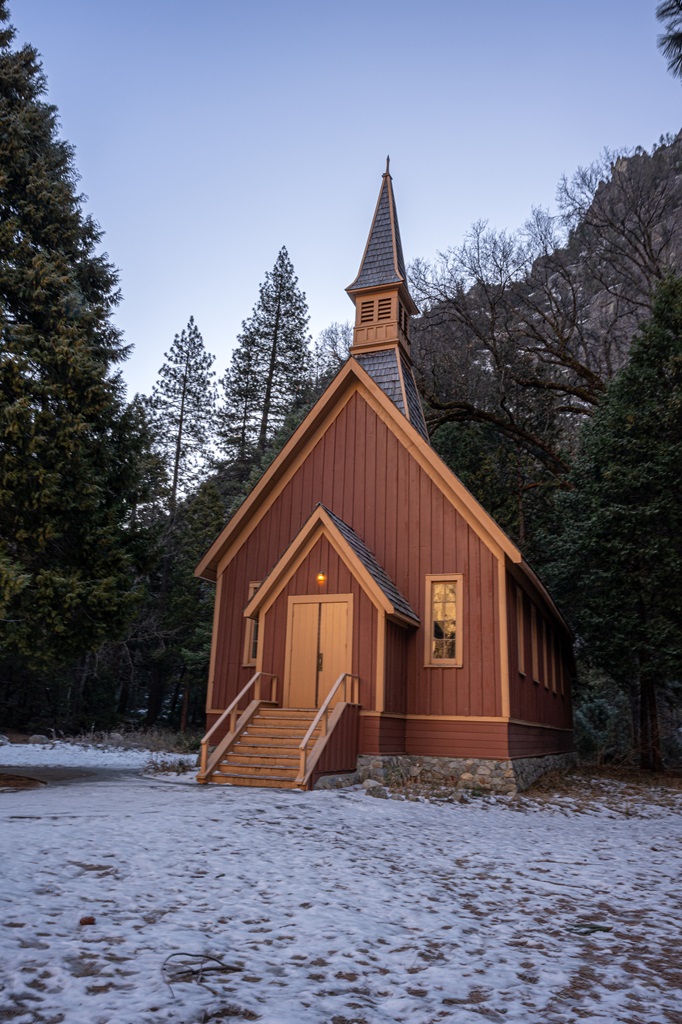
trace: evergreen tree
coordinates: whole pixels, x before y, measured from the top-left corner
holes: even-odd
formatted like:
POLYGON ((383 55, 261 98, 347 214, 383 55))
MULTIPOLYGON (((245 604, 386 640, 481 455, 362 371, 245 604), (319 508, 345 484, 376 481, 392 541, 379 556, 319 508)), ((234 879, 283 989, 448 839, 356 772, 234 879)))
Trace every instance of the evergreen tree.
POLYGON ((682 279, 669 278, 659 287, 651 317, 633 344, 629 364, 615 377, 592 421, 584 429, 581 451, 572 474, 575 490, 562 496, 558 509, 564 525, 558 548, 561 557, 554 565, 555 591, 572 609, 579 639, 593 662, 620 683, 625 692, 634 685, 639 699, 639 740, 642 768, 662 768, 657 703, 670 684, 682 678, 682 372, 682 279))
POLYGON ((175 508, 179 492, 185 492, 196 482, 210 444, 214 418, 216 396, 213 381, 215 374, 211 369, 215 357, 206 351, 202 336, 191 316, 187 328, 175 336, 170 351, 164 354, 166 361, 159 371, 159 378, 153 389, 152 406, 158 430, 158 445, 167 462, 170 478, 170 510, 175 508))
POLYGON ((177 515, 180 497, 187 499, 192 487, 197 484, 203 465, 208 462, 214 422, 216 398, 212 367, 215 358, 206 351, 202 337, 192 316, 186 328, 175 337, 152 394, 151 405, 156 433, 156 447, 165 462, 170 481, 166 516, 159 532, 158 563, 148 582, 148 601, 143 613, 152 628, 147 630, 149 678, 146 724, 153 725, 163 710, 164 701, 178 655, 177 625, 173 612, 177 588, 184 589, 186 581, 177 577, 177 546, 184 543, 182 516, 177 515))
POLYGON ((348 358, 353 339, 353 328, 349 321, 342 323, 334 322, 322 330, 315 342, 314 349, 315 380, 316 392, 320 394, 335 376, 348 358))
POLYGON ((246 461, 265 452, 273 436, 282 426, 291 408, 308 401, 311 381, 308 326, 309 318, 305 295, 300 289, 286 248, 282 248, 271 272, 267 273, 259 291, 259 298, 250 317, 243 323, 229 369, 223 379, 224 405, 219 417, 219 435, 222 447, 221 454, 229 460, 246 461))
POLYGON ((664 24, 666 31, 658 39, 658 46, 667 62, 668 69, 675 77, 682 78, 682 0, 664 0, 656 7, 656 18, 664 24))
POLYGON ((193 495, 179 507, 177 526, 172 539, 172 567, 166 623, 169 639, 167 672, 174 691, 169 712, 184 731, 189 721, 203 724, 205 708, 205 690, 209 667, 215 586, 193 576, 198 562, 225 524, 224 506, 216 482, 210 480, 203 483, 193 495))
POLYGON ((133 513, 145 494, 139 465, 144 443, 134 410, 127 410, 117 365, 127 352, 109 316, 119 300, 116 272, 98 250, 101 234, 95 222, 83 213, 71 147, 58 136, 57 110, 43 100, 47 85, 36 50, 28 45, 12 50, 13 33, 5 0, 0 0, 0 615, 0 667, 14 718, 29 715, 44 699, 48 680, 63 682, 63 689, 52 688, 54 714, 65 713, 65 693, 77 693, 86 655, 124 630, 138 598, 131 547, 133 513))
POLYGON ((224 403, 217 416, 217 432, 220 454, 220 460, 244 465, 251 464, 256 453, 261 407, 263 372, 262 360, 257 337, 251 332, 246 331, 244 324, 227 370, 220 383, 224 398, 224 403))

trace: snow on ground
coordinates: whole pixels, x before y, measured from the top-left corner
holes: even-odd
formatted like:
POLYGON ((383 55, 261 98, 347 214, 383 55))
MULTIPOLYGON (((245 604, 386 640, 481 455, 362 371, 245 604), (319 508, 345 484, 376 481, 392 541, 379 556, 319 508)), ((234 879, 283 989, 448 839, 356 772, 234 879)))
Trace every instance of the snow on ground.
MULTIPOLYGON (((447 804, 368 798, 362 789, 307 793, 179 784, 167 778, 123 774, 0 794, 0 1020, 20 1024, 205 1024, 210 1021, 262 1020, 266 1024, 409 1024, 503 1022, 510 1024, 680 1024, 682 1020, 681 914, 682 808, 679 795, 654 807, 637 800, 590 803, 585 814, 568 797, 556 802, 484 800, 447 804)), ((13 746, 0 749, 0 762, 27 766, 50 752, 13 746)), ((111 752, 91 750, 89 765, 102 765, 111 752)), ((51 750, 53 766, 68 756, 61 743, 51 750)))
POLYGON ((192 764, 196 761, 196 755, 160 754, 141 749, 126 749, 105 744, 96 744, 56 741, 46 744, 15 744, 0 746, 0 764, 7 766, 34 768, 52 767, 110 769, 142 769, 152 762, 167 758, 192 764))

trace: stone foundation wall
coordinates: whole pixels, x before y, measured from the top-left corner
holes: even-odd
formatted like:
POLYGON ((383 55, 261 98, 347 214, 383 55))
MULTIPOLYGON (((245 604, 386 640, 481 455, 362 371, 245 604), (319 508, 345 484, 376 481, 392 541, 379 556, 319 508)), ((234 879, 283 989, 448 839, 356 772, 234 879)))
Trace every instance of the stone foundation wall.
POLYGON ((356 772, 335 776, 323 776, 316 782, 315 789, 329 789, 358 784, 370 779, 388 786, 401 786, 409 783, 444 786, 456 789, 467 789, 512 795, 528 788, 547 771, 565 770, 577 764, 576 753, 568 753, 510 760, 435 757, 416 755, 359 755, 356 772))

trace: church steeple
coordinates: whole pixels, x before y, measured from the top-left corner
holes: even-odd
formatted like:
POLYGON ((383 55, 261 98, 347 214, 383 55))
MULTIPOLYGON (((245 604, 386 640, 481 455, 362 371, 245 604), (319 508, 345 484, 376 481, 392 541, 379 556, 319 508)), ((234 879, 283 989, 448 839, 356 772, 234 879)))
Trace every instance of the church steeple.
POLYGON ((346 290, 357 308, 351 353, 428 442, 428 434, 412 371, 410 355, 410 318, 419 312, 409 292, 388 158, 383 175, 378 200, 358 274, 346 290))
POLYGON ((356 318, 353 348, 365 350, 399 344, 409 356, 409 328, 410 316, 418 314, 418 310, 409 292, 388 158, 383 176, 377 204, 359 271, 354 281, 346 290, 356 306, 356 318))

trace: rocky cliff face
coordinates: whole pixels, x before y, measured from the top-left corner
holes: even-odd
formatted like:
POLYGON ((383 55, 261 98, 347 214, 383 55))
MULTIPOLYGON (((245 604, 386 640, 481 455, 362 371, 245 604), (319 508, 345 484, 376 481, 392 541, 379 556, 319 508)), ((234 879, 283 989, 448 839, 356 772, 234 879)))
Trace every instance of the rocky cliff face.
POLYGON ((520 446, 554 475, 564 473, 568 463, 559 453, 568 442, 567 434, 598 402, 606 384, 624 363, 637 326, 649 315, 656 286, 668 273, 682 273, 682 133, 647 152, 615 157, 610 154, 559 183, 560 217, 536 211, 525 229, 515 235, 489 231, 486 225, 475 225, 462 246, 449 251, 433 264, 412 267, 413 287, 423 313, 413 328, 413 356, 421 390, 429 405, 430 430, 452 421, 490 425, 520 446))

